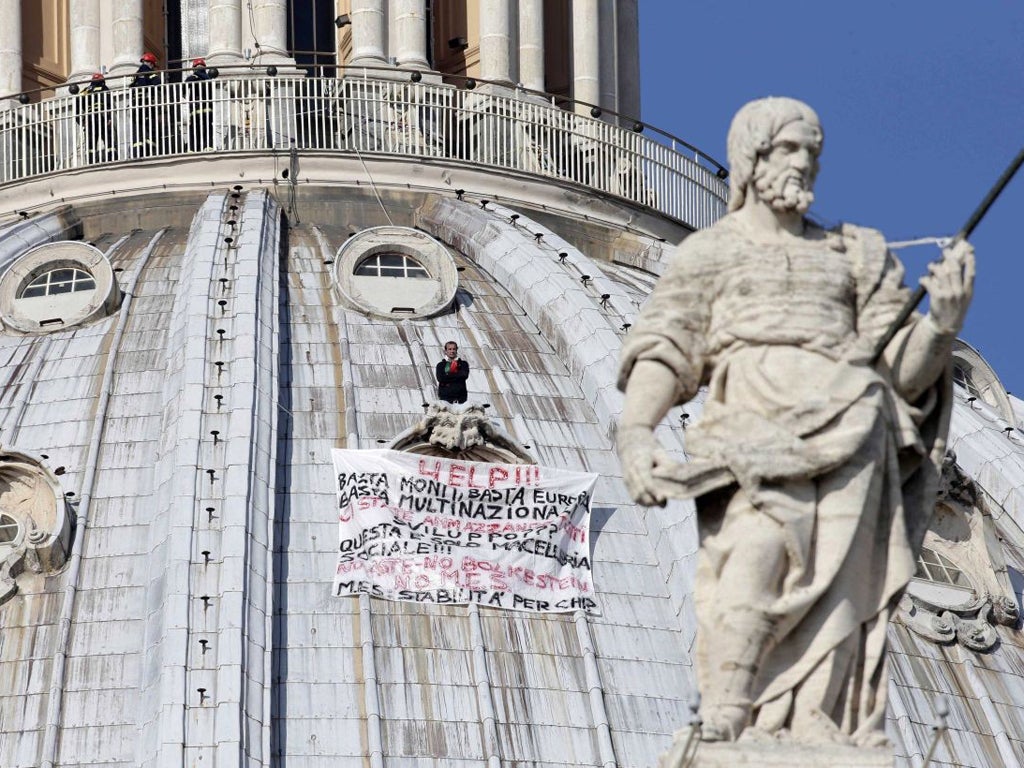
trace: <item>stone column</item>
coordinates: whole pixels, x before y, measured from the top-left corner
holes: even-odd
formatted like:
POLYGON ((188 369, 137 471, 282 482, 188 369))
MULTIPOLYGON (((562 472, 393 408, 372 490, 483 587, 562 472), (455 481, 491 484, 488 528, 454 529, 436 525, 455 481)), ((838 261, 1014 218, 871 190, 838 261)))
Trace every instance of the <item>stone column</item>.
POLYGON ((253 0, 253 25, 255 32, 255 38, 261 46, 258 52, 254 49, 254 54, 260 53, 260 64, 269 64, 294 63, 289 54, 287 38, 287 0, 253 0))
POLYGON ((69 0, 71 73, 67 80, 88 80, 94 72, 99 71, 101 64, 100 6, 100 0, 69 0))
POLYGON ((508 83, 512 82, 510 47, 511 39, 510 16, 511 4, 510 0, 479 0, 480 68, 480 79, 508 83))
POLYGON ((541 91, 545 91, 544 40, 544 0, 519 0, 519 65, 520 80, 525 88, 541 91))
MULTIPOLYGON (((18 93, 22 90, 21 0, 0 0, 0 18, 3 22, 0 26, 0 98, 18 93)), ((5 105, 12 102, 0 101, 0 108, 5 105)))
POLYGON ((125 75, 137 70, 143 50, 143 13, 142 0, 115 0, 112 4, 112 27, 113 59, 110 73, 114 75, 125 75))
MULTIPOLYGON (((572 0, 572 11, 573 71, 573 93, 574 99, 592 104, 598 104, 600 99, 600 87, 599 0, 572 0)), ((581 114, 589 114, 591 107, 577 105, 575 111, 581 114)))
POLYGON ((352 57, 349 63, 354 65, 379 66, 386 64, 385 49, 386 30, 384 0, 352 0, 350 13, 352 48, 352 57))
POLYGON ((416 69, 428 69, 429 65, 426 58, 426 17, 425 0, 392 0, 392 6, 397 43, 396 48, 396 62, 398 66, 416 69))
POLYGON ((600 82, 600 104, 602 108, 613 111, 618 111, 617 73, 618 63, 617 36, 617 0, 600 0, 599 40, 600 82))
POLYGON ((620 0, 618 5, 617 22, 617 67, 619 112, 628 117, 639 119, 641 114, 640 89, 632 86, 640 82, 639 40, 638 0, 620 0))
POLYGON ((200 56, 205 57, 209 53, 208 23, 209 5, 208 0, 179 0, 180 4, 181 37, 182 57, 188 63, 193 59, 200 56))
POLYGON ((242 0, 209 0, 208 27, 209 31, 209 46, 207 61, 210 66, 236 64, 242 59, 242 0))

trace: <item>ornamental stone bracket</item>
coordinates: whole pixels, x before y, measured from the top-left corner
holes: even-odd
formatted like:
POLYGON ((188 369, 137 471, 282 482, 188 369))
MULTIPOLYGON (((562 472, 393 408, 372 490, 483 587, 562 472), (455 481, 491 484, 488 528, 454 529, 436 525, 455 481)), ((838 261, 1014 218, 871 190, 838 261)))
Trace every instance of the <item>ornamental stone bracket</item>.
POLYGON ((67 504, 56 476, 36 459, 26 454, 0 449, 0 606, 18 593, 18 578, 27 573, 50 574, 59 570, 67 560, 71 547, 74 519, 71 509, 67 504))
POLYGON ((992 650, 999 640, 995 627, 999 625, 1016 628, 1020 615, 1015 599, 1009 597, 986 595, 969 604, 954 608, 948 608, 930 603, 917 596, 906 593, 900 601, 898 615, 904 625, 921 637, 940 644, 956 643, 972 651, 983 652, 992 650))
POLYGON ((436 402, 428 405, 425 415, 417 424, 399 435, 391 444, 392 449, 418 454, 448 457, 456 456, 470 460, 503 463, 536 463, 534 459, 524 447, 488 418, 483 405, 473 404, 458 406, 443 402, 436 402))
POLYGON ((953 451, 947 450, 943 459, 937 494, 937 499, 941 501, 945 500, 960 504, 969 509, 974 507, 978 503, 979 492, 975 482, 956 465, 956 455, 953 451))
POLYGON ((989 509, 990 501, 982 489, 956 465, 956 455, 948 451, 943 463, 935 513, 923 545, 939 554, 961 571, 970 585, 970 591, 914 579, 901 599, 896 612, 896 619, 917 635, 939 644, 957 644, 974 652, 992 651, 999 641, 998 626, 1016 629, 1020 622, 1020 609, 1009 580, 989 509))

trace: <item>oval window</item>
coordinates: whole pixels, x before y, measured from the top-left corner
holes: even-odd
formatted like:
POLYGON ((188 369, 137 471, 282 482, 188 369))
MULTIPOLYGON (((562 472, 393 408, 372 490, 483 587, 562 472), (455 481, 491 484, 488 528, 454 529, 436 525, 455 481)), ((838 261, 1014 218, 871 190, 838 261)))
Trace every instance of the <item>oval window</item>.
POLYGON ((335 285, 345 306, 378 317, 397 319, 429 317, 443 312, 451 306, 458 284, 458 273, 452 256, 443 244, 421 231, 406 227, 382 226, 364 230, 350 237, 337 253, 334 270, 335 285))
POLYGON ((73 241, 61 241, 40 246, 19 257, 0 278, 0 314, 6 331, 32 334, 56 331, 108 316, 118 308, 121 296, 110 263, 104 254, 91 245, 73 241))

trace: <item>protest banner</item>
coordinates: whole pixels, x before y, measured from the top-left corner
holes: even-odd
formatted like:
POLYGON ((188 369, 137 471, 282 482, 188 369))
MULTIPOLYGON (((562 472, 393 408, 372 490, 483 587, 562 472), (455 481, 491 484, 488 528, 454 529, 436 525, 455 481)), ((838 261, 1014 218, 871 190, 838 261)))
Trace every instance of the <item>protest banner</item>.
POLYGON ((596 475, 533 465, 499 464, 453 460, 386 450, 338 450, 333 450, 339 521, 339 558, 333 587, 336 597, 364 593, 378 598, 434 604, 477 604, 488 607, 540 612, 597 611, 591 572, 589 529, 590 506, 596 475))

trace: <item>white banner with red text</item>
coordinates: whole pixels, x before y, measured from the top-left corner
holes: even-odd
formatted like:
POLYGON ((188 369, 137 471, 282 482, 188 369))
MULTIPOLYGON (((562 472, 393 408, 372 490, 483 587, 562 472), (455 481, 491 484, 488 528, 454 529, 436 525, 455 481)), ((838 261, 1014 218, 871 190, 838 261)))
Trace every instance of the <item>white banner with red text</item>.
POLYGON ((336 597, 364 593, 380 598, 431 604, 477 604, 481 606, 538 612, 597 611, 591 572, 589 528, 591 499, 597 475, 531 465, 485 463, 438 458, 387 450, 337 450, 333 451, 339 520, 339 559, 333 586, 336 597))

